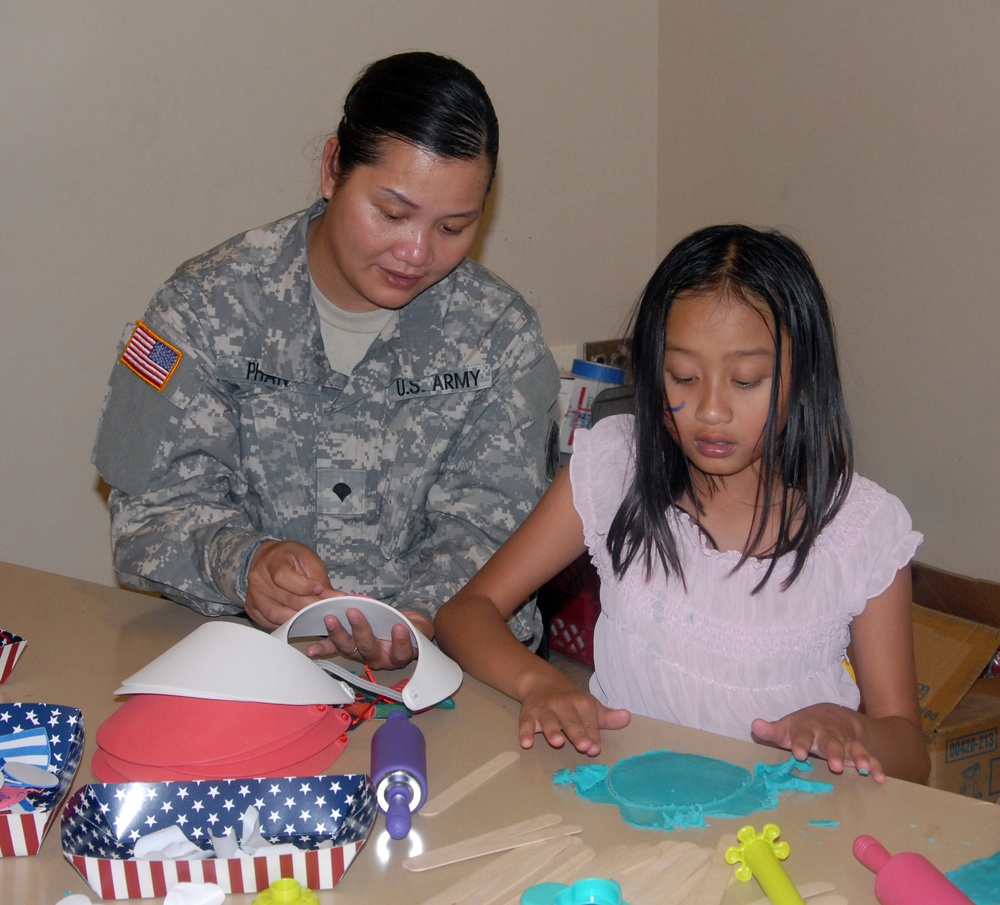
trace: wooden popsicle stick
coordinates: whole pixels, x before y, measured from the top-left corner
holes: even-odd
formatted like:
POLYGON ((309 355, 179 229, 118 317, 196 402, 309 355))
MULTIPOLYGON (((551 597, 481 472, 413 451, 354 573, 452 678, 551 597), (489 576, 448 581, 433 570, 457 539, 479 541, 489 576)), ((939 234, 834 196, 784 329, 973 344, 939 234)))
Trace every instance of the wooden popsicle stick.
POLYGON ((543 828, 561 823, 562 819, 560 814, 551 813, 537 816, 518 823, 496 829, 480 835, 461 841, 454 845, 464 845, 479 842, 485 842, 499 839, 504 840, 513 836, 530 833, 543 828))
POLYGON ((734 868, 725 861, 725 853, 728 848, 739 844, 736 836, 732 834, 726 834, 719 838, 709 864, 709 869, 695 899, 695 905, 720 905, 727 887, 734 876, 734 868))
POLYGON ((552 860, 571 846, 574 840, 567 837, 561 837, 517 850, 520 858, 517 868, 495 876, 477 889, 457 901, 454 905, 483 905, 503 899, 516 889, 521 891, 534 882, 533 878, 545 872, 552 860))
MULTIPOLYGON (((574 838, 574 843, 580 843, 570 847, 560 854, 559 858, 548 865, 548 870, 527 883, 522 883, 515 896, 502 902, 489 903, 489 905, 520 905, 520 901, 524 891, 528 886, 543 883, 559 883, 570 885, 583 876, 583 869, 591 863, 595 853, 593 849, 583 844, 582 840, 574 838)), ((595 876, 587 870, 586 876, 595 876)))
POLYGON ((666 876, 670 878, 670 884, 675 884, 684 880, 708 859, 708 851, 690 842, 675 843, 671 842, 655 847, 659 850, 656 857, 626 871, 616 872, 613 879, 618 879, 624 889, 628 883, 628 890, 641 888, 652 878, 666 876))
MULTIPOLYGON (((639 871, 632 872, 631 879, 627 877, 622 882, 623 890, 627 890, 628 894, 625 899, 632 905, 635 896, 649 888, 654 888, 658 894, 660 903, 667 901, 668 896, 673 896, 674 892, 709 860, 712 851, 690 843, 681 843, 660 858, 643 866, 639 871)), ((672 898, 668 901, 678 901, 672 898)))
POLYGON ((466 875, 456 883, 439 893, 424 901, 423 905, 454 905, 464 896, 469 894, 497 875, 516 872, 521 861, 521 852, 513 848, 502 854, 496 859, 492 860, 484 866, 466 875))
MULTIPOLYGON (((817 881, 796 886, 800 896, 804 899, 814 898, 833 891, 835 887, 832 883, 824 881, 817 881)), ((772 905, 771 901, 766 896, 750 903, 750 905, 772 905)), ((817 900, 815 905, 820 905, 821 900, 817 900)))
MULTIPOLYGON (((516 896, 514 902, 520 902, 521 896, 528 887, 542 882, 544 878, 553 871, 553 865, 575 861, 581 852, 587 848, 581 840, 570 835, 552 841, 561 842, 563 847, 553 856, 543 860, 530 857, 536 846, 518 850, 524 859, 520 868, 504 877, 503 883, 495 883, 489 888, 485 887, 475 895, 456 903, 456 905, 500 905, 512 895, 516 896)), ((551 842, 544 842, 539 845, 553 845, 551 842)))
POLYGON ((401 862, 404 868, 416 872, 427 870, 494 853, 543 841, 561 836, 582 833, 582 827, 578 825, 565 825, 559 824, 524 834, 520 833, 506 836, 491 835, 489 839, 476 838, 460 842, 405 859, 401 862))
POLYGON ((519 752, 509 751, 500 754, 429 799, 418 812, 424 816, 435 816, 487 781, 508 766, 518 760, 520 756, 519 752))
POLYGON ((687 905, 687 903, 693 903, 710 869, 710 861, 707 861, 678 886, 675 891, 666 899, 661 899, 662 905, 687 905))
POLYGON ((628 876, 644 869, 653 861, 662 862, 666 860, 669 864, 668 854, 677 849, 674 856, 679 858, 685 849, 680 846, 691 846, 691 843, 678 843, 671 841, 665 841, 653 846, 649 846, 629 852, 622 860, 620 864, 612 868, 608 875, 609 879, 615 879, 623 883, 628 876))
POLYGON ((593 861, 595 854, 594 850, 588 846, 582 844, 580 839, 581 845, 579 851, 574 852, 570 857, 551 867, 549 872, 534 882, 549 882, 569 884, 583 878, 583 870, 587 867, 586 876, 595 876, 590 871, 589 866, 593 861))
POLYGON ((598 853, 591 865, 592 877, 612 879, 619 879, 619 875, 635 866, 659 856, 658 850, 653 846, 646 843, 626 844, 622 843, 613 846, 602 852, 598 853))

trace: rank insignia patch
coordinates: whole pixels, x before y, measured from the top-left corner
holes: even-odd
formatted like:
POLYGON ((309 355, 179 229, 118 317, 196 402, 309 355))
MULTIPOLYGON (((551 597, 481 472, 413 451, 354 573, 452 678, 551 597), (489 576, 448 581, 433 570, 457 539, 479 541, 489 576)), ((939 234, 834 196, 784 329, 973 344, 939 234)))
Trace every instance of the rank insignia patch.
POLYGON ((160 392, 164 388, 183 357, 182 352, 163 340, 139 320, 120 358, 121 362, 129 368, 141 378, 160 392))

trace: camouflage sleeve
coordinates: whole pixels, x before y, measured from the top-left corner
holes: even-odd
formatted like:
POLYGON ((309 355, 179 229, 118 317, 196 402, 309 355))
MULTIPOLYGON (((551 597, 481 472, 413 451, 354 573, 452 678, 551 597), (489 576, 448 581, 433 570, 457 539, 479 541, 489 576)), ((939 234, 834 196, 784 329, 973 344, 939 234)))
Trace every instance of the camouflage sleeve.
MULTIPOLYGON (((557 366, 543 340, 535 313, 527 309, 499 363, 493 385, 479 407, 475 408, 428 494, 426 516, 431 530, 420 546, 419 560, 391 605, 399 609, 415 609, 432 619, 438 608, 467 582, 526 517, 554 475, 558 462, 558 436, 556 406, 559 382, 557 366)), ((532 603, 513 616, 510 626, 520 640, 538 642, 541 624, 532 603)))
POLYGON ((248 485, 241 471, 238 433, 231 410, 232 402, 208 376, 205 347, 184 320, 184 302, 170 290, 163 290, 145 319, 155 336, 171 344, 182 355, 175 371, 161 388, 149 383, 119 360, 114 365, 95 446, 94 462, 112 489, 109 498, 114 569, 122 583, 131 588, 154 591, 208 615, 241 612, 245 595, 246 570, 251 554, 266 537, 252 527, 242 503, 248 485))

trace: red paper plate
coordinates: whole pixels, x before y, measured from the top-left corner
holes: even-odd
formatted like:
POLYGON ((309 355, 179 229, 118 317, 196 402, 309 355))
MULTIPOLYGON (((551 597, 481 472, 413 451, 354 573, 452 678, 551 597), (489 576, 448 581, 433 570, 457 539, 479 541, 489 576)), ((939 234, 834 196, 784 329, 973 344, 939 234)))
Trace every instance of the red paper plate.
POLYGON ((315 727, 334 709, 329 705, 284 705, 142 694, 133 696, 97 728, 95 738, 99 747, 119 758, 136 764, 161 765, 192 764, 208 760, 246 759, 248 755, 286 744, 291 739, 315 727))
POLYGON ((275 764, 268 769, 252 768, 222 770, 219 774, 205 774, 197 764, 184 769, 170 766, 155 766, 131 763, 117 758, 98 748, 92 759, 91 766, 95 776, 102 782, 109 783, 182 781, 296 777, 321 774, 330 767, 347 744, 348 738, 344 733, 332 744, 304 759, 291 763, 275 764))

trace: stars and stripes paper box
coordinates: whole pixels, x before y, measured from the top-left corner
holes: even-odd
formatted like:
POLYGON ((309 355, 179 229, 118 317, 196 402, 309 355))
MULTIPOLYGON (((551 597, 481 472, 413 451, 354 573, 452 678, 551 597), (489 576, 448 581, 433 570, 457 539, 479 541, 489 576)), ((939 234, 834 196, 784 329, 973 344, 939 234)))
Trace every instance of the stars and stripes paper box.
POLYGON ((0 630, 0 685, 6 681, 17 662, 26 644, 25 639, 11 632, 0 630))
POLYGON ((0 760, 26 763, 46 770, 58 777, 58 783, 47 789, 18 789, 19 795, 12 795, 9 782, 0 790, 0 852, 1 857, 37 854, 59 804, 68 792, 80 762, 84 745, 84 723, 81 711, 72 707, 42 703, 0 703, 0 760))
POLYGON ((157 390, 163 390, 184 355, 180 350, 164 340, 142 322, 138 321, 120 357, 121 362, 157 390))
POLYGON ((162 897, 179 882, 216 883, 227 893, 256 893, 280 878, 293 878, 309 889, 331 889, 339 882, 369 836, 379 808, 369 776, 362 774, 271 779, 109 784, 87 784, 73 793, 64 810, 61 825, 62 852, 99 897, 110 899, 162 897), (261 834, 268 843, 292 843, 298 851, 287 854, 179 860, 134 860, 133 851, 137 839, 169 826, 177 826, 189 841, 214 855, 211 838, 237 832, 243 814, 250 806, 258 810, 261 834))

